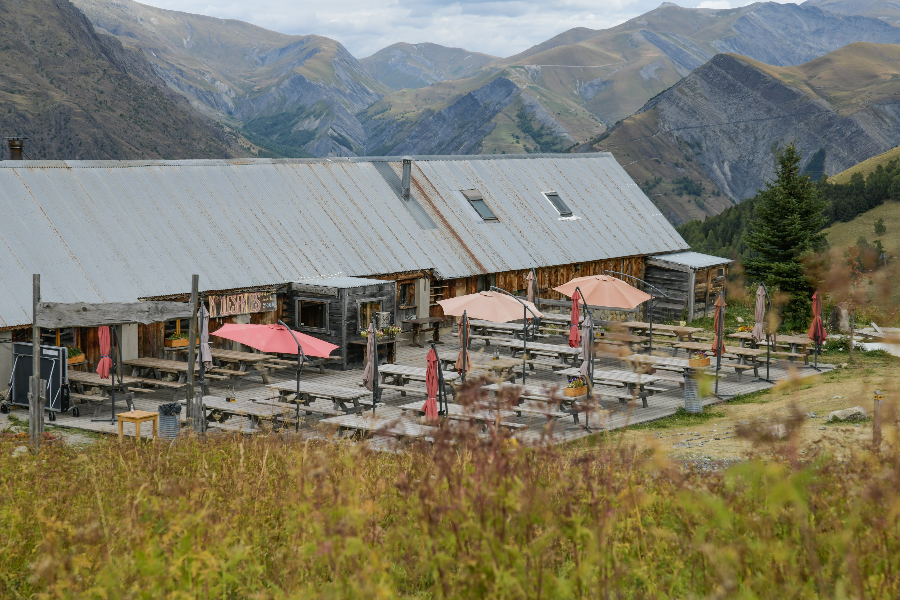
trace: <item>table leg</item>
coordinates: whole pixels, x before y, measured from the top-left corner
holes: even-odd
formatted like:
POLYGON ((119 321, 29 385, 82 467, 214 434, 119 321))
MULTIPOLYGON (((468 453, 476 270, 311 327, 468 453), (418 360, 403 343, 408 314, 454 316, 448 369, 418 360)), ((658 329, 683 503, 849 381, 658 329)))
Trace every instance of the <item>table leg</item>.
POLYGON ((122 442, 123 438, 123 422, 120 418, 118 421, 118 432, 120 444, 122 442))
POLYGON ((157 438, 158 424, 158 416, 153 418, 152 423, 152 435, 155 440, 157 438))
POLYGON ((141 438, 141 422, 139 421, 135 421, 134 424, 136 432, 136 440, 139 442, 141 438))
POLYGON ((421 331, 421 325, 417 323, 412 323, 412 330, 413 340, 410 346, 417 347, 421 348, 423 346, 420 343, 419 339, 421 331))
POLYGON ((440 323, 436 323, 434 324, 435 326, 433 336, 433 340, 434 344, 442 344, 444 343, 440 341, 440 323))

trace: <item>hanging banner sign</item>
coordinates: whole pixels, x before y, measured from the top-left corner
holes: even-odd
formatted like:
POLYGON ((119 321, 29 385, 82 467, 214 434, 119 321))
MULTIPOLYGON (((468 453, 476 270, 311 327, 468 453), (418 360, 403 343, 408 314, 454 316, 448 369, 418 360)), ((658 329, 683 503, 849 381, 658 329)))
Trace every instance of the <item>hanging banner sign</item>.
POLYGON ((208 295, 208 308, 211 318, 217 318, 227 316, 276 311, 276 294, 272 292, 253 292, 220 296, 208 295))

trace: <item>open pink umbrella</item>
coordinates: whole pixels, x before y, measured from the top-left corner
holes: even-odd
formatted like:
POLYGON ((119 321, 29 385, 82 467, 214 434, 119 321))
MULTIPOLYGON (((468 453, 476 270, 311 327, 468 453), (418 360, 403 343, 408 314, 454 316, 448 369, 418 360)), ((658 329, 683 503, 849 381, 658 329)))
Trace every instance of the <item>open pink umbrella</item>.
POLYGON ((433 347, 427 355, 426 384, 427 399, 422 409, 425 413, 426 419, 430 421, 437 420, 438 416, 437 397, 439 384, 438 365, 438 357, 433 347))
POLYGON ((581 344, 581 334, 579 330, 580 310, 579 303, 581 299, 580 293, 577 290, 572 293, 572 302, 570 326, 570 332, 568 342, 569 347, 574 348, 578 348, 581 344))
POLYGON ((292 354, 298 354, 298 341, 302 346, 303 353, 308 356, 328 357, 338 346, 299 332, 293 331, 283 325, 271 324, 260 325, 250 324, 229 324, 224 325, 216 331, 212 335, 237 342, 254 348, 262 352, 292 354))
POLYGON ((98 332, 101 357, 96 370, 102 379, 110 379, 110 370, 112 366, 112 361, 110 357, 111 347, 111 341, 110 328, 107 326, 98 327, 98 332))
POLYGON ((627 309, 633 309, 645 301, 652 299, 650 295, 628 284, 622 280, 608 275, 593 275, 589 276, 576 278, 563 285, 552 289, 573 298, 576 290, 580 290, 584 295, 585 303, 592 306, 627 309))

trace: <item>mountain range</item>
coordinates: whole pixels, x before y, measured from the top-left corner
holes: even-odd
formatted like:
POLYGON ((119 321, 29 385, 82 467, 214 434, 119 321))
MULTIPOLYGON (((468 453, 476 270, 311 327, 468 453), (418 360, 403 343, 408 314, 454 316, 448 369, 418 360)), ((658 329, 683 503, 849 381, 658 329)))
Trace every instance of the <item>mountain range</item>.
MULTIPOLYGON (((812 174, 836 172, 898 144, 893 103, 894 44, 900 44, 900 11, 892 3, 867 0, 810 0, 801 5, 766 2, 725 10, 683 8, 669 3, 608 30, 572 29, 506 59, 428 43, 397 43, 358 61, 337 41, 314 35, 285 35, 242 22, 154 8, 129 0, 71 0, 93 26, 93 43, 116 48, 114 55, 131 57, 131 76, 180 107, 178 114, 196 121, 195 129, 220 144, 219 155, 320 156, 550 152, 610 150, 674 223, 714 213, 752 194, 771 173, 775 149, 789 137, 798 139, 812 174)), ((67 10, 67 0, 34 0, 67 10)), ((159 156, 175 156, 157 142, 159 156)), ((134 157, 134 149, 123 149, 121 154, 134 157)))
POLYGON ((184 96, 171 90, 139 52, 125 47, 115 38, 97 34, 89 21, 67 1, 41 0, 0 2, 0 132, 4 135, 22 135, 28 137, 26 152, 30 158, 108 159, 131 158, 213 158, 247 155, 239 136, 195 111, 184 96))

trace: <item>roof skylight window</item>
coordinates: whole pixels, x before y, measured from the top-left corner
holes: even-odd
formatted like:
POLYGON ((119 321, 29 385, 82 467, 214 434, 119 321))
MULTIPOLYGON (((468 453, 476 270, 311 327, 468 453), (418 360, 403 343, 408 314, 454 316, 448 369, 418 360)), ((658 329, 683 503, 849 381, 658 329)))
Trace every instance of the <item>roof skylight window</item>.
POLYGON ((561 198, 557 192, 553 191, 542 192, 543 194, 550 202, 558 212, 561 217, 571 217, 573 213, 561 198))
POLYGON ((486 222, 497 222, 499 220, 484 200, 482 194, 476 190, 472 189, 468 190, 460 190, 482 219, 486 222))

